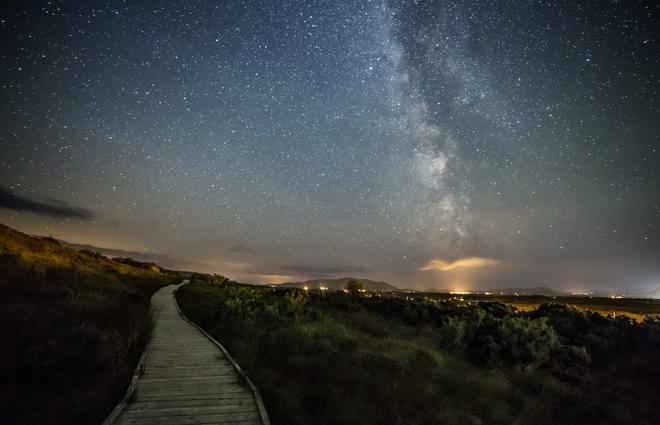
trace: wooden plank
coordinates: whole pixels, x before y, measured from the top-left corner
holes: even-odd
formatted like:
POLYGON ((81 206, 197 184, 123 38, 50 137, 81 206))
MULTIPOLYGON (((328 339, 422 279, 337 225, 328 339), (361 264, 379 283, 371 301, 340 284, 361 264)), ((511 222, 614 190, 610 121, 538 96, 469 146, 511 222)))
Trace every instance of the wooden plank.
POLYGON ((256 408, 254 412, 246 413, 235 413, 237 412, 227 413, 197 414, 194 413, 188 414, 155 417, 139 416, 128 417, 124 415, 120 416, 118 423, 122 425, 125 424, 140 424, 144 425, 169 424, 178 424, 182 425, 193 424, 208 423, 225 424, 234 421, 252 421, 257 425, 259 422, 259 417, 256 408))
POLYGON ((151 298, 155 319, 154 333, 144 355, 143 374, 137 381, 133 398, 116 420, 114 424, 164 424, 231 424, 242 425, 262 423, 263 417, 253 391, 241 378, 235 366, 216 345, 194 326, 180 316, 172 295, 176 287, 169 286, 160 290, 151 298))
POLYGON ((214 393, 209 394, 180 394, 172 395, 174 394, 141 396, 138 394, 133 403, 152 402, 180 402, 183 404, 188 401, 193 400, 214 400, 221 403, 227 400, 240 399, 244 399, 249 396, 242 393, 225 393, 221 395, 214 393))
POLYGON ((244 406, 248 405, 251 406, 255 401, 251 398, 244 398, 239 398, 217 399, 218 398, 203 399, 177 400, 175 404, 170 400, 149 401, 135 402, 132 405, 132 411, 151 410, 158 410, 168 408, 184 408, 200 406, 244 406))
POLYGON ((132 410, 122 416, 127 419, 136 418, 155 418, 175 416, 188 416, 192 415, 196 416, 207 415, 231 415, 235 414, 244 415, 253 415, 256 411, 253 405, 245 404, 240 405, 205 405, 182 407, 184 406, 170 407, 163 406, 158 408, 132 410))
POLYGON ((220 394, 231 394, 235 393, 242 394, 249 394, 244 387, 239 386, 235 385, 227 385, 222 387, 222 392, 220 392, 215 388, 204 389, 196 388, 195 391, 189 391, 185 392, 180 390, 178 391, 169 390, 166 388, 161 391, 154 390, 147 392, 143 392, 137 391, 138 396, 145 394, 145 393, 152 396, 162 396, 166 395, 179 396, 187 394, 188 395, 197 395, 220 394))
POLYGON ((170 386, 170 385, 174 386, 178 384, 190 385, 191 384, 201 384, 205 385, 210 384, 214 384, 228 382, 238 382, 238 377, 234 374, 223 373, 225 374, 218 374, 214 376, 198 376, 184 375, 166 376, 160 375, 144 376, 141 381, 144 386, 147 386, 147 384, 163 386, 164 385, 170 386))

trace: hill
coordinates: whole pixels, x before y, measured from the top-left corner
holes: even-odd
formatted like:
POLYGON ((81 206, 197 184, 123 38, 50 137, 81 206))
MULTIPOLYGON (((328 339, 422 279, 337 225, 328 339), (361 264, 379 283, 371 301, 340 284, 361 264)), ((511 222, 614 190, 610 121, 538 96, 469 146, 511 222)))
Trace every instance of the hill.
POLYGON ((100 423, 123 395, 150 332, 149 301, 153 292, 161 286, 178 281, 178 275, 159 268, 157 273, 148 265, 125 261, 113 261, 95 252, 77 250, 64 246, 55 239, 32 237, 0 224, 0 300, 0 333, 2 340, 0 363, 0 399, 4 400, 0 413, 0 423, 28 424, 100 423))
POLYGON ((343 290, 349 281, 354 280, 363 285, 366 289, 376 291, 388 291, 392 292, 399 291, 399 288, 395 287, 395 286, 383 281, 374 281, 367 279, 361 279, 346 277, 345 278, 329 279, 315 279, 302 282, 290 282, 278 284, 277 286, 302 288, 306 287, 310 289, 320 289, 323 287, 332 290, 343 290))
POLYGON ((138 268, 150 271, 156 273, 161 273, 165 270, 158 265, 152 262, 143 262, 137 261, 131 258, 119 257, 115 257, 117 258, 112 258, 112 261, 121 264, 126 264, 138 268))

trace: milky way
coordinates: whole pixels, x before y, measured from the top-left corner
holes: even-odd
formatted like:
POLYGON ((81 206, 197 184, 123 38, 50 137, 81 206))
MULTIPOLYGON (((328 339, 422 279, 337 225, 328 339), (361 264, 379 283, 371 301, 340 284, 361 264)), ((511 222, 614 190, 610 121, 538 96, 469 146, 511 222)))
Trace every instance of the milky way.
POLYGON ((350 275, 391 281, 402 287, 466 289, 505 286, 549 286, 578 291, 596 288, 647 290, 660 284, 660 91, 659 5, 641 1, 612 2, 322 1, 288 2, 137 1, 133 2, 53 2, 29 6, 2 6, 0 169, 0 221, 24 231, 159 259, 171 266, 218 272, 246 281, 265 282, 350 275))

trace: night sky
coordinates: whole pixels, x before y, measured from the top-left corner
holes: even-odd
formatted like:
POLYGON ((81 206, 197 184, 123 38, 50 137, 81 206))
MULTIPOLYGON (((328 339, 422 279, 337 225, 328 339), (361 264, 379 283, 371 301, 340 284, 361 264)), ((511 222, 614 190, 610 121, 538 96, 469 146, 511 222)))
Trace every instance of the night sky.
POLYGON ((26 232, 116 250, 174 267, 218 272, 243 281, 272 282, 321 277, 353 276, 387 280, 401 287, 467 289, 543 285, 566 290, 648 290, 660 285, 660 5, 654 1, 249 1, 190 1, 35 2, 31 5, 1 2, 0 179, 0 222, 26 232))

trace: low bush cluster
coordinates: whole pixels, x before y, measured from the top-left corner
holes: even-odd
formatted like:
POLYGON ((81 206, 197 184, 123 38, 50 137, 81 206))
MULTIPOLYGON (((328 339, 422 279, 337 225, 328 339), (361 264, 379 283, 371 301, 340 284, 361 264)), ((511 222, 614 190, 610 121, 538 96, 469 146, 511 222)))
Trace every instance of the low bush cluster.
POLYGON ((355 291, 337 292, 266 288, 237 284, 221 277, 198 276, 176 293, 185 313, 226 345, 259 387, 275 424, 495 424, 618 423, 653 424, 660 416, 656 365, 659 359, 658 321, 650 319, 642 324, 583 312, 563 305, 545 305, 526 314, 500 303, 429 299, 355 291), (640 379, 617 372, 618 362, 630 363, 633 371, 654 370, 640 379))

